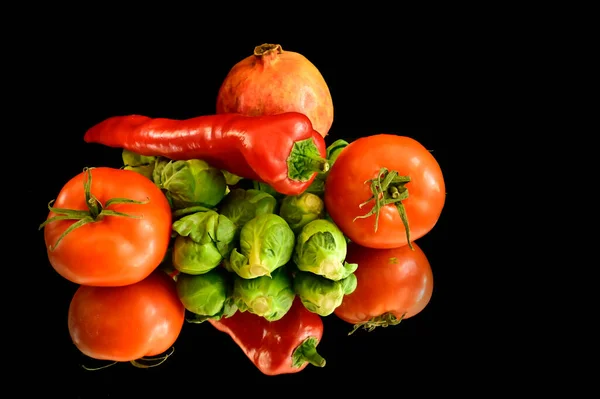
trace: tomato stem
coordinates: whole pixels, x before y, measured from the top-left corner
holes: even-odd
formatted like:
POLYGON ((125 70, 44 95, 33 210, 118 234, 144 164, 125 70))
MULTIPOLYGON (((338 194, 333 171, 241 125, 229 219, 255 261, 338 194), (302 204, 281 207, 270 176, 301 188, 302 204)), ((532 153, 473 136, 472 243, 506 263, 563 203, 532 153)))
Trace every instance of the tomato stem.
POLYGON ((326 363, 326 359, 325 359, 318 353, 316 348, 318 344, 318 340, 314 337, 309 337, 300 344, 294 351, 292 357, 293 367, 301 367, 306 361, 313 365, 317 367, 324 367, 326 363))
POLYGON ((113 366, 119 362, 112 362, 105 365, 97 367, 88 367, 84 365, 81 365, 82 368, 87 371, 96 371, 108 368, 109 367, 113 366))
POLYGON ((55 200, 49 201, 48 208, 50 212, 57 215, 50 217, 39 226, 40 230, 50 223, 66 220, 71 220, 75 221, 62 233, 54 244, 49 246, 49 250, 53 251, 64 238, 73 231, 87 224, 101 220, 105 216, 111 216, 137 218, 142 218, 142 216, 128 214, 113 210, 107 209, 110 205, 127 203, 132 204, 145 204, 149 202, 148 200, 144 201, 138 201, 125 198, 114 198, 107 200, 104 206, 91 192, 92 178, 92 168, 85 167, 83 171, 86 175, 84 179, 84 190, 85 200, 88 210, 79 210, 51 207, 55 200))
POLYGON ((130 361, 131 364, 136 367, 145 369, 155 367, 160 365, 164 363, 174 352, 174 347, 171 347, 169 352, 159 356, 155 357, 143 357, 139 359, 130 361))
POLYGON ((406 232, 407 242, 411 250, 415 250, 411 242, 409 223, 405 208, 402 201, 408 198, 409 194, 406 186, 411 180, 409 176, 400 176, 397 171, 390 171, 386 168, 381 168, 376 178, 368 180, 364 184, 370 184, 372 195, 368 200, 359 205, 360 208, 366 206, 369 202, 374 201, 374 205, 368 213, 355 217, 354 220, 361 218, 367 218, 375 214, 375 220, 374 231, 377 232, 381 207, 392 204, 396 207, 406 232))
POLYGON ((397 325, 404 319, 405 313, 399 319, 392 312, 388 312, 364 322, 354 324, 353 328, 347 335, 352 335, 356 331, 361 328, 365 329, 369 332, 373 331, 376 327, 386 327, 390 326, 397 325))

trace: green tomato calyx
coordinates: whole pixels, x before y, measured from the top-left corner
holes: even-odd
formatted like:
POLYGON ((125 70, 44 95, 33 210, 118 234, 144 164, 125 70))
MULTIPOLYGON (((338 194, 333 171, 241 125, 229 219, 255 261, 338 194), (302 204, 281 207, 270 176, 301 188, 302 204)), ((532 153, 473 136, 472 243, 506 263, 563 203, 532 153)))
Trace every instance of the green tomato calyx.
POLYGON ((149 201, 139 201, 123 198, 112 198, 108 200, 103 204, 91 193, 92 176, 91 172, 93 168, 86 168, 82 171, 87 175, 84 179, 84 191, 86 203, 88 210, 80 210, 57 208, 51 206, 54 200, 50 201, 48 205, 48 209, 57 215, 48 219, 39 226, 40 230, 50 223, 63 220, 72 220, 77 222, 70 225, 59 237, 54 245, 50 245, 49 248, 52 252, 66 236, 74 230, 87 224, 102 220, 103 217, 108 216, 126 217, 139 219, 143 216, 136 215, 132 215, 108 209, 111 205, 128 203, 129 204, 145 204, 149 201))
POLYGON ((392 313, 388 312, 373 318, 367 321, 355 324, 352 330, 347 334, 350 335, 356 331, 361 328, 365 329, 369 332, 373 331, 376 327, 386 327, 390 326, 397 325, 404 319, 405 313, 399 318, 392 313))
POLYGON ((368 180, 364 184, 370 184, 372 195, 368 200, 359 205, 360 209, 374 200, 374 205, 368 213, 354 218, 354 220, 361 218, 367 218, 375 214, 375 220, 374 231, 377 232, 380 212, 381 208, 390 204, 394 204, 398 211, 406 232, 407 242, 409 247, 414 250, 410 237, 410 232, 409 223, 405 208, 402 201, 407 199, 409 195, 406 185, 412 179, 408 176, 400 176, 397 171, 390 171, 386 168, 381 168, 376 178, 368 180))

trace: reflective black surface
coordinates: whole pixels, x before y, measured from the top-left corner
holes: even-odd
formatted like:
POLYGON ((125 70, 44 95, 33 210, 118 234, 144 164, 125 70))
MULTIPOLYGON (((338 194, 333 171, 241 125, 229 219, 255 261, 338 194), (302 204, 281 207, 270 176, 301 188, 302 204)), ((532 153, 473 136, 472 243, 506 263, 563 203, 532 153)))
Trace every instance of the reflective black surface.
MULTIPOLYGON (((117 397, 125 391, 138 392, 178 391, 172 397, 183 395, 213 396, 202 390, 218 388, 221 392, 275 390, 283 383, 313 398, 318 385, 328 385, 339 393, 367 387, 373 393, 400 395, 399 386, 429 383, 453 368, 452 351, 456 312, 450 300, 456 287, 452 275, 459 262, 452 258, 450 249, 452 196, 448 196, 444 210, 435 228, 418 242, 430 261, 434 277, 433 299, 420 314, 396 326, 371 332, 360 331, 348 337, 350 326, 332 315, 324 319, 325 333, 318 350, 328 361, 323 370, 310 366, 299 374, 266 378, 255 368, 228 336, 207 325, 185 325, 172 356, 160 367, 144 370, 121 364, 95 372, 86 372, 80 365, 101 365, 85 358, 71 343, 67 326, 67 309, 77 286, 64 280, 49 265, 45 253, 42 233, 35 230, 47 215, 46 206, 58 193, 65 182, 87 166, 121 166, 120 150, 83 143, 83 135, 86 129, 110 116, 132 114, 181 119, 215 112, 215 99, 222 80, 234 64, 251 53, 254 47, 266 41, 280 43, 285 49, 302 53, 320 70, 331 90, 335 111, 334 123, 326 142, 330 143, 339 138, 348 140, 379 133, 393 133, 410 136, 430 149, 444 172, 447 192, 452 192, 449 131, 436 114, 436 81, 440 65, 433 62, 428 50, 401 38, 366 42, 358 48, 338 39, 288 40, 275 34, 268 36, 181 44, 140 37, 124 40, 101 38, 82 45, 66 42, 56 45, 52 58, 39 61, 50 67, 40 71, 38 91, 33 100, 40 103, 39 124, 35 123, 35 148, 28 156, 41 166, 27 175, 35 185, 24 185, 31 216, 27 221, 27 296, 31 302, 28 322, 27 354, 17 363, 20 371, 36 377, 50 377, 46 392, 66 398, 117 397)), ((30 129, 24 126, 23 139, 29 142, 30 129)))

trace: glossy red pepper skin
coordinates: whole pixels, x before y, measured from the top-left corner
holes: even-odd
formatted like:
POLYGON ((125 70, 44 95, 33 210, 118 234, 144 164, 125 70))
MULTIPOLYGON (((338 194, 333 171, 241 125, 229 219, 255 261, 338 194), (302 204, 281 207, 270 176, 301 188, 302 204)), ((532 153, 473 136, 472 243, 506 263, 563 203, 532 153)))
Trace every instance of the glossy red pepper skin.
POLYGON ((139 115, 117 116, 111 117, 91 127, 84 135, 85 142, 121 148, 146 156, 161 156, 175 160, 201 159, 216 167, 242 177, 263 182, 270 185, 277 191, 286 195, 297 195, 305 191, 315 178, 318 171, 326 171, 329 166, 326 160, 326 145, 321 135, 314 130, 309 119, 301 113, 289 112, 283 114, 264 116, 244 116, 237 114, 224 114, 200 116, 182 120, 155 118, 139 115), (316 168, 310 170, 301 178, 290 178, 288 171, 288 160, 295 144, 311 138, 316 148, 313 152, 316 157, 311 165, 316 168))
POLYGON ((285 374, 297 373, 306 368, 309 362, 304 360, 298 367, 294 365, 294 352, 308 339, 315 339, 313 355, 309 356, 312 364, 321 367, 325 366, 325 360, 316 353, 316 346, 321 340, 323 333, 323 323, 321 317, 307 310, 297 297, 292 306, 283 318, 276 321, 270 322, 263 318, 248 312, 237 312, 231 317, 218 320, 207 320, 217 329, 228 334, 252 362, 263 374, 271 376, 285 374))

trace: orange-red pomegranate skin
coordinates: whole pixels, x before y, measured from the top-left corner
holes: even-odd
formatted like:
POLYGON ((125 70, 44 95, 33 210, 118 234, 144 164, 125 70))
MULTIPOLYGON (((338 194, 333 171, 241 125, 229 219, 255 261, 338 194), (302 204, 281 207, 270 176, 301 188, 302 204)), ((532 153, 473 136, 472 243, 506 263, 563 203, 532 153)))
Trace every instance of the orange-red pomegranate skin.
POLYGON ((216 108, 217 113, 238 113, 251 116, 269 115, 292 111, 302 113, 310 119, 314 129, 324 137, 328 134, 333 122, 334 111, 331 94, 323 76, 316 66, 303 55, 299 53, 290 51, 283 51, 280 44, 264 44, 255 48, 254 54, 245 58, 233 66, 225 78, 218 92, 216 108))

